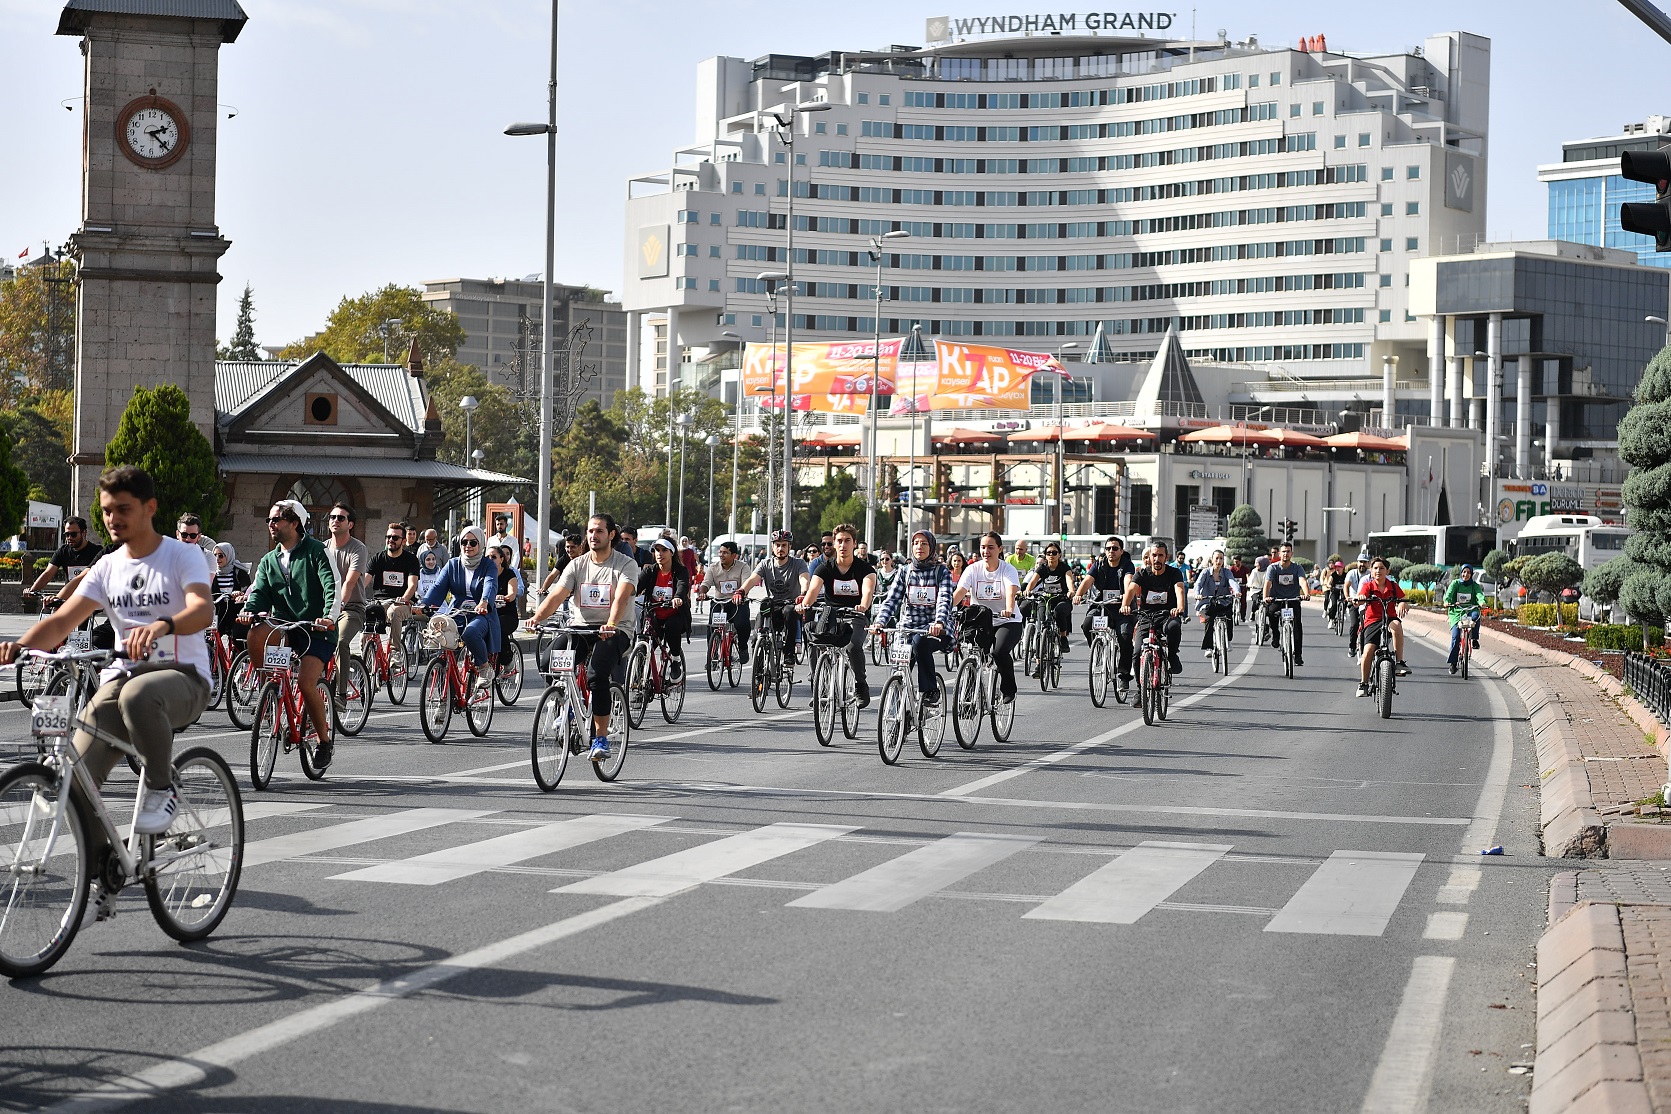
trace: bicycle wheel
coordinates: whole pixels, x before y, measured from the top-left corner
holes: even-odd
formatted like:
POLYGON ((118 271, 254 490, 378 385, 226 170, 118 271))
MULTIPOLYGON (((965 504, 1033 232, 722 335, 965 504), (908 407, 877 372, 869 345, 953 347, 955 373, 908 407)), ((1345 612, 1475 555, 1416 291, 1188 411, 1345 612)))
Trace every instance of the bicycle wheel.
POLYGON ((31 655, 18 658, 14 670, 15 685, 18 698, 26 708, 44 689, 51 671, 51 663, 31 655))
POLYGON ((821 654, 814 667, 812 679, 814 728, 819 745, 827 747, 833 745, 835 728, 837 695, 836 690, 837 672, 833 658, 827 654, 821 654))
POLYGON ((469 681, 468 695, 465 707, 465 716, 468 729, 472 735, 479 738, 485 736, 491 726, 495 705, 494 685, 492 679, 484 680, 478 675, 471 673, 469 681))
POLYGON ((445 657, 436 657, 427 666, 420 692, 420 725, 426 738, 432 743, 441 743, 445 740, 453 710, 451 679, 445 657))
POLYGON ((1395 680, 1395 665, 1390 659, 1381 659, 1375 665, 1377 708, 1380 718, 1386 719, 1391 717, 1392 711, 1395 680))
POLYGON ((750 682, 750 697, 752 706, 757 713, 763 712, 772 680, 773 640, 768 636, 757 643, 752 660, 750 682))
POLYGON ((262 688, 258 702, 258 708, 251 730, 250 757, 250 773, 252 785, 257 791, 268 788, 278 753, 282 748, 286 730, 282 710, 282 695, 278 681, 269 681, 262 688))
POLYGON ((262 687, 259 671, 253 666, 247 647, 234 656, 229 670, 230 682, 227 687, 226 704, 227 713, 233 726, 241 730, 249 730, 254 721, 257 701, 262 687))
MULTIPOLYGON (((298 753, 301 767, 304 774, 309 780, 320 781, 326 776, 327 768, 315 763, 315 751, 318 745, 318 738, 309 721, 309 726, 304 727, 298 753)), ((320 698, 328 709, 331 705, 331 693, 325 681, 321 680, 315 685, 320 698)), ((307 714, 304 708, 302 715, 306 718, 307 714)))
POLYGON ((880 631, 870 635, 868 641, 869 656, 872 664, 876 666, 882 666, 885 662, 887 654, 886 635, 880 631))
POLYGON ((336 701, 332 701, 333 718, 338 732, 351 736, 358 736, 366 724, 371 708, 373 686, 368 673, 363 664, 358 658, 350 656, 343 659, 343 675, 340 683, 343 690, 340 706, 336 701))
POLYGON ((1215 666, 1219 672, 1228 675, 1231 636, 1229 622, 1227 618, 1219 617, 1216 622, 1214 645, 1215 659, 1215 666))
MULTIPOLYGON (((1059 654, 1059 644, 1053 632, 1046 630, 1041 630, 1039 637, 1040 644, 1037 653, 1037 677, 1042 691, 1048 692, 1051 685, 1052 671, 1051 666, 1059 654)), ((1055 674, 1059 677, 1059 665, 1055 674)))
POLYGON ((244 847, 244 816, 240 795, 231 771, 220 755, 206 747, 194 747, 175 757, 174 783, 179 796, 179 809, 167 833, 151 838, 150 869, 144 876, 145 893, 154 918, 166 934, 181 942, 199 941, 214 932, 229 910, 239 882, 244 847))
POLYGON ((1091 699, 1095 707, 1100 708, 1105 706, 1109 684, 1109 675, 1107 665, 1108 647, 1106 641, 1100 637, 1093 640, 1090 651, 1089 666, 1089 682, 1091 699))
POLYGON ((1464 632, 1459 648, 1460 675, 1465 681, 1469 676, 1469 660, 1471 656, 1471 642, 1469 636, 1470 632, 1464 632))
POLYGON ((906 701, 903 679, 896 673, 885 683, 882 694, 878 722, 878 739, 880 756, 886 764, 893 765, 898 763, 904 742, 906 727, 906 701))
POLYGON ((1171 687, 1171 679, 1168 675, 1157 689, 1156 698, 1156 708, 1158 717, 1162 722, 1168 718, 1171 687))
POLYGON ((726 663, 723 659, 724 639, 722 629, 710 629, 706 641, 706 678, 711 691, 717 691, 726 663))
POLYGON ((1049 666, 1051 688, 1060 689, 1061 685, 1062 654, 1059 646, 1051 658, 1049 666))
POLYGON ((917 727, 919 748, 925 757, 934 759, 939 753, 945 732, 947 687, 942 676, 936 672, 936 679, 941 700, 937 705, 922 705, 917 727))
POLYGON ((779 707, 787 710, 793 694, 795 665, 791 646, 781 644, 779 654, 775 663, 777 667, 775 674, 774 697, 779 707))
POLYGON ((724 646, 724 673, 727 684, 730 689, 734 689, 739 685, 742 674, 742 668, 738 652, 743 644, 736 637, 734 633, 729 633, 724 646))
POLYGON ((89 894, 91 864, 85 821, 79 809, 67 801, 62 822, 53 829, 53 815, 61 789, 57 773, 38 762, 24 762, 0 774, 0 863, 7 868, 0 876, 0 974, 10 978, 26 978, 46 972, 63 956, 75 938, 89 894))
POLYGON ((973 749, 977 742, 985 712, 981 699, 980 666, 975 656, 971 655, 961 662, 954 676, 951 695, 952 721, 955 737, 960 747, 966 750, 973 749))
POLYGON ((660 694, 660 711, 665 722, 669 724, 676 723, 682 713, 686 694, 688 672, 684 656, 667 653, 663 665, 663 681, 660 694))
POLYGON ((1292 678, 1294 674, 1294 654, 1293 631, 1291 623, 1284 623, 1280 631, 1284 664, 1284 670, 1286 678, 1292 678))
POLYGON ((1036 622, 1029 620, 1025 624, 1021 640, 1023 655, 1023 671, 1026 676, 1031 677, 1036 676, 1039 657, 1039 630, 1036 622))
POLYGON ((1007 742, 1010 737, 1015 715, 1015 700, 1004 701, 999 692, 999 681, 995 669, 987 677, 987 686, 988 697, 991 702, 989 714, 995 741, 1002 743, 1007 742))
POLYGON ((1145 649, 1139 667, 1139 699, 1145 724, 1151 726, 1155 723, 1157 716, 1156 684, 1154 655, 1145 649))
POLYGON ((632 726, 626 712, 629 697, 625 688, 620 684, 612 684, 610 688, 611 696, 611 716, 609 736, 610 757, 600 762, 592 762, 594 775, 605 782, 615 781, 624 765, 632 726))
MULTIPOLYGON (((384 680, 384 689, 392 705, 399 706, 404 704, 412 679, 412 664, 416 658, 395 642, 391 642, 387 665, 387 675, 384 680)), ((376 674, 372 672, 374 679, 376 674)))
POLYGON ((502 639, 493 687, 501 703, 508 707, 515 705, 524 688, 524 655, 519 644, 507 637, 502 639))
POLYGON ((849 663, 843 662, 838 690, 843 734, 847 740, 857 739, 860 723, 860 712, 855 679, 849 663))
POLYGON ((641 727, 651 699, 651 688, 648 644, 637 641, 630 652, 626 669, 626 690, 628 697, 627 709, 630 729, 637 729, 641 727))
POLYGON ((225 691, 226 678, 218 647, 212 639, 208 645, 208 656, 211 692, 209 700, 205 707, 206 711, 218 707, 225 691))
POLYGON ((556 789, 565 772, 574 734, 579 729, 564 685, 556 684, 546 689, 537 706, 531 736, 531 759, 535 781, 542 791, 550 792, 556 789))

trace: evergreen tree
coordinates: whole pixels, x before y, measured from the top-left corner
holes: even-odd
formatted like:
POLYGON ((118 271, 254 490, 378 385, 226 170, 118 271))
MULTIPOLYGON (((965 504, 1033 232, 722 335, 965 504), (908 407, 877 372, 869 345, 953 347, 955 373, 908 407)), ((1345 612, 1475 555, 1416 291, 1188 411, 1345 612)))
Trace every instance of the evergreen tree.
POLYGON ((1618 601, 1631 616, 1648 624, 1663 626, 1671 611, 1671 346, 1651 359, 1636 389, 1635 403, 1618 425, 1619 454, 1634 470, 1622 487, 1629 525, 1637 531, 1626 543, 1619 584, 1618 601))
POLYGON ((29 481, 22 469, 11 461, 11 443, 9 438, 0 436, 0 538, 6 538, 18 533, 22 526, 29 496, 29 481))
POLYGON ((253 324, 252 288, 247 284, 240 298, 236 323, 231 343, 217 352, 218 359, 234 361, 257 361, 263 358, 255 340, 253 324))
POLYGON ((1236 507, 1228 518, 1226 538, 1226 552, 1231 561, 1239 557, 1245 562, 1251 562, 1268 550, 1268 544, 1263 532, 1261 517, 1251 505, 1243 504, 1236 507))
MULTIPOLYGON (((189 512, 200 515, 205 533, 216 534, 223 528, 225 498, 212 446, 191 421, 189 398, 179 387, 167 383, 152 390, 136 387, 105 453, 106 466, 134 465, 148 472, 155 484, 158 501, 155 523, 157 531, 171 537, 179 515, 189 512)), ((102 515, 96 503, 92 511, 96 527, 104 534, 102 515)))

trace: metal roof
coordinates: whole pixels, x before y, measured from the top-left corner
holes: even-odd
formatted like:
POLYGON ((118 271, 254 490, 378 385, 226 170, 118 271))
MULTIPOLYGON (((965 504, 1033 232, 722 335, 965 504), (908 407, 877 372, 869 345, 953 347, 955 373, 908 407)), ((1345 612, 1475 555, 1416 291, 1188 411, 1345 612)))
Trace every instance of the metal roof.
POLYGON ((217 21, 221 24, 222 41, 229 43, 235 41, 249 17, 236 0, 68 0, 62 12, 56 34, 62 35, 78 35, 83 33, 90 21, 88 17, 97 14, 132 15, 217 21))
POLYGON ((473 469, 434 460, 414 460, 402 457, 355 456, 335 457, 308 455, 281 455, 229 454, 219 458, 220 470, 226 473, 279 474, 299 470, 318 476, 347 476, 430 480, 453 486, 475 486, 531 483, 527 478, 480 469, 473 469))
MULTIPOLYGON (((217 423, 225 426, 256 405, 293 371, 309 361, 217 361, 215 383, 217 423)), ((413 432, 423 434, 426 405, 419 382, 404 365, 350 364, 337 366, 413 432)))

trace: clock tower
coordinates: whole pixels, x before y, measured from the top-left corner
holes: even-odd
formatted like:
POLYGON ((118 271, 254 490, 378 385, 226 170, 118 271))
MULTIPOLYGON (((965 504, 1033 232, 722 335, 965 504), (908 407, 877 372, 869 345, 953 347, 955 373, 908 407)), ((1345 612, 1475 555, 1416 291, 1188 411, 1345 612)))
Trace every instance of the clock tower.
POLYGON ((237 38, 248 16, 234 0, 68 0, 56 33, 80 37, 84 60, 83 175, 80 226, 69 242, 78 267, 74 412, 74 509, 84 514, 92 503, 106 447, 136 386, 178 385, 190 399, 192 421, 213 442, 215 418, 216 293, 219 257, 230 248, 215 220, 218 50, 237 38))

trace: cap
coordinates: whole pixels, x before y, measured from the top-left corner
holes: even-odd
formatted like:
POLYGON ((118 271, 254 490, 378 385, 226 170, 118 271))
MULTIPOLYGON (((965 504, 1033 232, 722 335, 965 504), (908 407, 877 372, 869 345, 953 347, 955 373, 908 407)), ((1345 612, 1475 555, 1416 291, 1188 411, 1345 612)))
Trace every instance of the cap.
POLYGON ((308 525, 310 518, 309 514, 305 507, 296 500, 279 500, 275 505, 288 509, 299 521, 304 528, 308 525))

